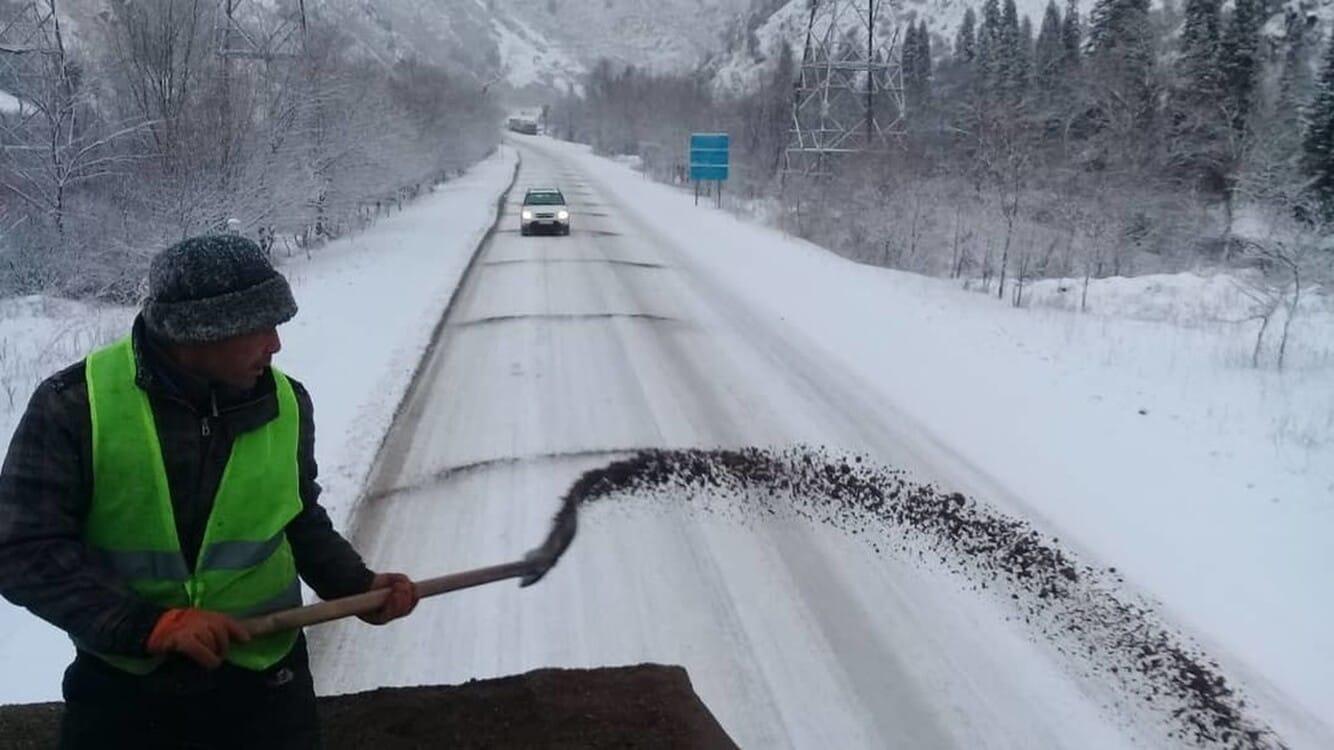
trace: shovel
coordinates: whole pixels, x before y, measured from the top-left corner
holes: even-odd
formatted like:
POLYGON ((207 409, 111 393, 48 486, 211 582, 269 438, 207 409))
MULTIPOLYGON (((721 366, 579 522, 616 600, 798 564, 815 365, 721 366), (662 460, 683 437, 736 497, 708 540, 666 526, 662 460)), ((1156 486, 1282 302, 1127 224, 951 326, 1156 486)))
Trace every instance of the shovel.
MULTIPOLYGON (((542 545, 527 553, 521 560, 459 572, 414 582, 420 599, 513 578, 521 578, 520 587, 529 586, 541 580, 557 562, 573 540, 577 527, 574 503, 567 501, 554 517, 552 527, 542 545)), ((389 595, 390 589, 382 588, 356 595, 270 613, 242 620, 241 624, 252 638, 330 621, 350 616, 367 614, 378 610, 389 595)))

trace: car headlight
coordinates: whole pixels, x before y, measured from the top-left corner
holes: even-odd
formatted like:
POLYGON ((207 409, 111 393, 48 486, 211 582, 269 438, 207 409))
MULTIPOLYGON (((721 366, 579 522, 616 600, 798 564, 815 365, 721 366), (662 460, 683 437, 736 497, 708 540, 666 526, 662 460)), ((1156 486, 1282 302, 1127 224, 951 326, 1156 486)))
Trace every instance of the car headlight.
POLYGON ((528 221, 533 219, 533 212, 526 209, 522 211, 521 216, 523 220, 528 221))
POLYGON ((557 215, 560 220, 564 221, 569 219, 569 212, 565 210, 560 210, 557 215))

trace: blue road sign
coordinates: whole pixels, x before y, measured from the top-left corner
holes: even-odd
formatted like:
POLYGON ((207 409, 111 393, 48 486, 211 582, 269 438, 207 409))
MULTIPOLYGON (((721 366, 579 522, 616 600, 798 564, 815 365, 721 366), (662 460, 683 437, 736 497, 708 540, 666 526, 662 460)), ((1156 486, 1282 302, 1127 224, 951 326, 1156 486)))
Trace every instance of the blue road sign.
POLYGON ((721 150, 725 151, 728 150, 730 137, 725 133, 693 133, 690 137, 690 145, 692 150, 700 149, 721 150))
POLYGON ((729 152, 725 150, 694 150, 691 155, 691 163, 704 166, 727 166, 729 162, 729 152))
POLYGON ((690 168, 690 179, 698 181, 724 181, 728 179, 729 172, 728 165, 716 166, 692 164, 690 168))
POLYGON ((729 167, 729 135, 724 133, 695 133, 690 136, 690 180, 724 181, 728 179, 729 167))

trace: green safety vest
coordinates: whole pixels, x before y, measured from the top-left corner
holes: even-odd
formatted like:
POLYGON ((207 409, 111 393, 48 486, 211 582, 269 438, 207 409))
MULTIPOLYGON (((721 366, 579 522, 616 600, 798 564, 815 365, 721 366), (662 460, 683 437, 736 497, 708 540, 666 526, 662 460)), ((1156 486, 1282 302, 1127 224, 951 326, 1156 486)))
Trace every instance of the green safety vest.
MULTIPOLYGON (((178 540, 169 487, 152 409, 146 393, 135 383, 136 363, 132 342, 126 338, 87 356, 86 372, 93 436, 93 498, 82 536, 94 555, 120 574, 132 591, 149 601, 167 608, 193 607, 243 618, 301 605, 300 582, 284 528, 303 509, 299 493, 297 449, 299 434, 298 406, 290 381, 276 369, 272 369, 279 406, 276 420, 236 438, 216 494, 194 572, 188 568, 178 540)), ((226 661, 254 671, 270 667, 289 653, 298 636, 294 630, 232 644, 226 661)), ((163 657, 129 657, 98 653, 107 662, 133 674, 147 674, 163 661, 163 657)))

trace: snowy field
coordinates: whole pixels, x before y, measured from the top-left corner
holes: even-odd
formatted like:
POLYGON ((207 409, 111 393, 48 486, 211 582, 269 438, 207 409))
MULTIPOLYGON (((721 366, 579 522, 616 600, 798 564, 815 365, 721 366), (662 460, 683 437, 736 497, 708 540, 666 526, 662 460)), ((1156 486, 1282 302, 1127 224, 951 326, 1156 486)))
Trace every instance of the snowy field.
MULTIPOLYGON (((940 465, 940 474, 1053 532, 1088 560, 1115 568, 1209 651, 1287 727, 1311 726, 1334 714, 1334 607, 1326 591, 1334 557, 1334 355, 1334 310, 1314 297, 1294 323, 1286 372, 1250 367, 1255 326, 1227 278, 1186 276, 1096 280, 1089 291, 1090 314, 1074 312, 1060 281, 1040 282, 1028 292, 1032 307, 1021 311, 952 283, 853 263, 800 241, 691 203, 690 197, 572 145, 540 140, 527 143, 575 165, 635 223, 686 255, 696 283, 726 303, 720 313, 782 332, 792 346, 823 353, 829 371, 898 411, 897 430, 922 463, 940 465)), ((285 329, 280 364, 311 387, 315 400, 325 501, 340 525, 348 521, 371 459, 470 252, 494 216, 495 200, 512 173, 511 151, 367 232, 326 248, 312 261, 287 264, 303 312, 285 329)), ((8 434, 36 380, 121 330, 130 310, 91 310, 57 300, 7 300, 0 323, 0 434, 8 434)), ((59 669, 70 653, 60 634, 7 605, 0 605, 0 664, 36 679, 0 681, 0 701, 44 700, 58 696, 59 669)))
MULTIPOLYGON (((280 330, 284 349, 277 357, 278 365, 309 387, 315 408, 317 428, 316 451, 324 493, 321 499, 337 526, 345 526, 375 453, 453 291, 475 249, 493 223, 499 196, 510 184, 517 156, 511 149, 503 149, 459 179, 445 183, 398 215, 386 218, 364 232, 323 246, 308 260, 300 256, 282 262, 281 268, 293 285, 300 313, 280 330)), ((7 444, 33 388, 45 377, 80 359, 93 347, 124 334, 136 311, 128 308, 97 308, 62 300, 27 298, 0 302, 0 432, 7 444)), ((0 704, 59 699, 61 673, 74 652, 62 632, 0 599, 0 664, 6 677, 0 680, 0 704)))

